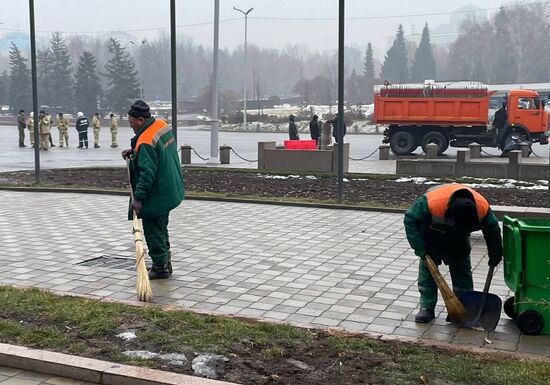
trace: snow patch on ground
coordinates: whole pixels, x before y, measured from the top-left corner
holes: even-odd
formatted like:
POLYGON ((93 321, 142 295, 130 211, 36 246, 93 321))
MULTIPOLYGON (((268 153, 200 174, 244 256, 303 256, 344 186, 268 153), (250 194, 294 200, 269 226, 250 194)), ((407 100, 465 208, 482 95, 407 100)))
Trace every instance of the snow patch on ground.
POLYGON ((262 178, 269 179, 279 179, 283 180, 292 179, 310 179, 314 180, 318 179, 314 176, 312 175, 305 176, 303 177, 299 175, 291 175, 285 176, 283 175, 257 174, 257 176, 262 178))
MULTIPOLYGON (((523 190, 544 190, 548 189, 548 181, 544 180, 528 181, 520 181, 512 179, 491 179, 469 178, 468 179, 474 181, 469 183, 461 183, 464 185, 473 188, 478 188, 482 187, 487 188, 515 188, 523 190)), ((440 179, 436 178, 432 180, 425 177, 401 177, 396 180, 396 182, 412 182, 416 184, 423 184, 427 185, 432 184, 438 184, 442 183, 440 179)))

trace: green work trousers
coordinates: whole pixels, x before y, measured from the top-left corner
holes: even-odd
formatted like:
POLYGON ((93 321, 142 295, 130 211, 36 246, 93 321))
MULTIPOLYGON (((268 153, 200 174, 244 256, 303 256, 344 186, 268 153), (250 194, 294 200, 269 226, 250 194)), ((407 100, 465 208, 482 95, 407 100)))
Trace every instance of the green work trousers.
MULTIPOLYGON (((470 258, 468 255, 467 257, 459 259, 458 258, 449 263, 449 269, 452 281, 452 288, 455 295, 460 296, 462 293, 473 290, 473 283, 470 258)), ((420 259, 419 266, 418 287, 420 294, 420 307, 423 309, 434 309, 438 298, 438 289, 436 284, 423 259, 420 259)), ((433 258, 435 263, 439 266, 441 263, 441 259, 433 258)))
POLYGON ((19 146, 22 147, 24 146, 25 131, 25 127, 18 127, 19 135, 19 146))
POLYGON ((154 270, 159 271, 163 271, 167 270, 167 257, 170 246, 168 230, 169 216, 169 212, 152 218, 142 218, 143 229, 149 253, 153 263, 154 270))

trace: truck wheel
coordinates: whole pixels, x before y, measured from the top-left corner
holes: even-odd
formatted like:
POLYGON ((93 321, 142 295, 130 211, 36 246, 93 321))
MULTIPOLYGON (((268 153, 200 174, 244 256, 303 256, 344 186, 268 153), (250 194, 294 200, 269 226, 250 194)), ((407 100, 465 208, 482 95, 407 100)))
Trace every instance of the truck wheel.
POLYGON ((518 327, 524 334, 531 335, 535 335, 540 334, 544 327, 544 321, 541 315, 537 311, 531 310, 527 310, 519 315, 517 319, 517 323, 518 327))
POLYGON ((515 311, 514 297, 509 297, 504 303, 503 308, 506 315, 513 320, 517 320, 517 314, 515 311))
POLYGON ((441 133, 437 131, 430 131, 423 136, 422 141, 422 148, 425 153, 427 152, 427 144, 433 143, 438 145, 438 154, 440 155, 448 149, 449 143, 448 139, 441 133))
POLYGON ((394 154, 399 155, 407 155, 413 152, 417 147, 415 140, 412 134, 406 131, 397 131, 391 136, 390 141, 390 146, 394 154))

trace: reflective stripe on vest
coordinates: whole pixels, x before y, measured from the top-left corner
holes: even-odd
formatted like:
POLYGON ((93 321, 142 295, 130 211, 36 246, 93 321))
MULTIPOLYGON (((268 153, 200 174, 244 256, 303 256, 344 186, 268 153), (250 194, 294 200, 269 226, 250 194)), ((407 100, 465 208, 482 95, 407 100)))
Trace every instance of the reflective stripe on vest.
POLYGON ((143 144, 148 144, 155 147, 159 139, 165 134, 170 131, 170 129, 165 121, 161 119, 156 119, 140 136, 135 146, 134 151, 137 154, 139 150, 139 147, 143 144))
POLYGON ((485 198, 474 190, 466 186, 458 184, 445 184, 428 190, 425 195, 427 199, 428 209, 432 217, 436 218, 444 222, 445 212, 447 211, 449 200, 453 193, 458 190, 465 189, 469 191, 474 196, 478 217, 480 221, 487 215, 489 208, 489 204, 485 198))

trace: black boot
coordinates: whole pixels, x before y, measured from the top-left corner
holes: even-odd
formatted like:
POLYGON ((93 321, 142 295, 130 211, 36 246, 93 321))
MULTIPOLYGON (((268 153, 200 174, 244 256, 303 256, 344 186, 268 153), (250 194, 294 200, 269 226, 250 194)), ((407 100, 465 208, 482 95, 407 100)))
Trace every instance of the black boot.
POLYGON ((157 268, 153 266, 148 272, 148 276, 150 280, 164 279, 168 279, 170 276, 170 274, 166 268, 157 268))
POLYGON ((417 314, 415 317, 415 322, 420 323, 428 323, 434 319, 435 318, 435 314, 434 309, 421 309, 417 314))

